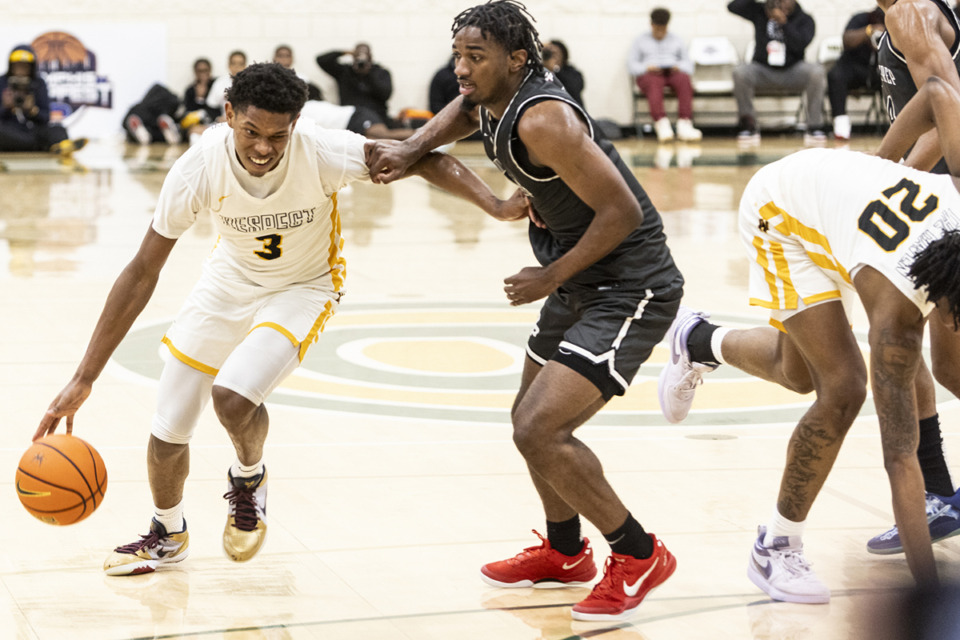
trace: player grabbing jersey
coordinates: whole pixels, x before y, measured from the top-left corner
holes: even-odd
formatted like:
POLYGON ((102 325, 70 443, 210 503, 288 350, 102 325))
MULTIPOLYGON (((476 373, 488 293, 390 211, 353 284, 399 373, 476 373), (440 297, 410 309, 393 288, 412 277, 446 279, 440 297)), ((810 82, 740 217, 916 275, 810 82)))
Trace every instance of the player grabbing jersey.
POLYGON ((500 587, 519 587, 553 583, 575 585, 590 582, 597 572, 591 545, 581 535, 580 514, 597 527, 612 547, 602 578, 588 597, 573 606, 572 617, 581 620, 621 620, 633 614, 650 591, 665 582, 676 569, 676 560, 660 539, 644 530, 610 486, 595 454, 573 433, 615 395, 621 395, 665 333, 679 306, 683 281, 666 244, 659 213, 611 143, 602 136, 592 119, 543 66, 537 32, 522 4, 509 0, 496 0, 467 9, 454 19, 453 57, 461 95, 405 142, 392 146, 377 144, 370 158, 374 181, 386 182, 395 179, 426 150, 482 131, 487 156, 529 196, 531 210, 530 241, 539 266, 525 268, 504 280, 506 296, 514 306, 545 299, 536 328, 527 343, 527 358, 512 413, 514 442, 525 459, 545 510, 547 535, 542 543, 506 560, 489 563, 480 568, 483 581, 500 587))
MULTIPOLYGON (((280 382, 296 368, 338 307, 343 290, 345 270, 337 192, 351 182, 370 179, 365 160, 368 142, 362 136, 346 131, 324 130, 298 117, 307 97, 307 86, 293 71, 276 64, 255 64, 236 74, 225 105, 227 123, 212 128, 174 164, 164 182, 153 220, 136 255, 116 281, 76 374, 49 406, 34 437, 54 432, 62 417, 72 431, 73 419, 112 354, 150 298, 164 264, 178 239, 201 216, 211 215, 220 236, 199 280, 163 340, 167 351, 148 448, 147 467, 155 509, 149 533, 134 542, 116 548, 103 565, 108 575, 130 575, 154 571, 158 566, 181 561, 188 555, 189 543, 182 501, 189 460, 189 443, 201 412, 211 397, 216 414, 232 440, 237 456, 227 475, 228 518, 223 533, 223 550, 232 561, 247 561, 259 551, 265 539, 267 474, 262 457, 269 419, 263 402, 280 382)), ((450 156, 430 153, 414 171, 504 220, 526 216, 522 195, 501 203, 474 174, 450 156)))

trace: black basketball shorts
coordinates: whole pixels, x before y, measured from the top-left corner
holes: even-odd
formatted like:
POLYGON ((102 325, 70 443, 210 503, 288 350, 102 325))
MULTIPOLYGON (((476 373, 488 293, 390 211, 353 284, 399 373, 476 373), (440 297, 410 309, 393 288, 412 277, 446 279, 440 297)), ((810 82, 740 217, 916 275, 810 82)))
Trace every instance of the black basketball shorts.
POLYGON ((596 385, 606 401, 616 395, 623 395, 642 364, 648 359, 653 349, 664 337, 677 313, 682 296, 682 279, 674 285, 656 290, 624 290, 617 288, 601 290, 572 290, 561 288, 549 296, 544 304, 538 321, 528 341, 526 355, 543 366, 548 360, 555 360, 576 371, 596 385))

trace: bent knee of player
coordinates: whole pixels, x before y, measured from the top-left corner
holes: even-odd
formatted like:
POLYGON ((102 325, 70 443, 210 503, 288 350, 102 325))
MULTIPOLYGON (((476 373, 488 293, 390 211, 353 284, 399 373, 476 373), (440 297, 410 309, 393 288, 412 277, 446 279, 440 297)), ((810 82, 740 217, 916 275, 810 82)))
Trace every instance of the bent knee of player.
POLYGON ((216 384, 212 388, 211 394, 214 408, 221 423, 228 427, 234 425, 246 423, 262 403, 256 402, 237 390, 216 384))
POLYGON ((176 445, 185 445, 189 443, 196 426, 196 420, 172 420, 158 412, 154 416, 152 421, 151 434, 155 439, 161 443, 176 445))

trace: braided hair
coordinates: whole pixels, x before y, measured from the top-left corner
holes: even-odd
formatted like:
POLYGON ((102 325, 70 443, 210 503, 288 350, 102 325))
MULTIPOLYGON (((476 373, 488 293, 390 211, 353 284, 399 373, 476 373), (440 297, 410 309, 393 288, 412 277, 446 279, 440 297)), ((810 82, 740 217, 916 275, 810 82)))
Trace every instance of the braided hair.
POLYGON ((960 329, 960 230, 948 229, 942 237, 932 242, 918 253, 909 270, 909 276, 913 280, 915 288, 927 287, 927 302, 936 302, 945 298, 954 319, 954 329, 960 329))
POLYGON ((452 27, 452 32, 454 36, 464 28, 475 27, 479 29, 485 39, 489 37, 511 52, 522 49, 527 51, 527 67, 538 73, 544 70, 541 53, 542 47, 537 29, 533 26, 534 20, 523 4, 515 0, 489 0, 488 2, 465 10, 455 17, 452 27))
POLYGON ((307 99, 307 85, 294 71, 276 63, 256 63, 244 69, 235 76, 232 85, 227 92, 227 98, 231 103, 235 111, 240 112, 251 106, 274 113, 289 114, 291 119, 300 113, 307 99))

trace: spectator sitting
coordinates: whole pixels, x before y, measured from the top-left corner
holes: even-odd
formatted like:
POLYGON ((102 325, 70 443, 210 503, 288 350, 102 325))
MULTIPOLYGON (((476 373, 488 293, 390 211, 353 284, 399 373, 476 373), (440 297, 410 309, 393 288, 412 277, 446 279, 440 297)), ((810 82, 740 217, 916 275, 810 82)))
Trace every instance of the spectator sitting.
POLYGON ((185 123, 181 121, 181 126, 188 131, 192 125, 202 124, 216 120, 220 113, 220 108, 208 105, 207 98, 215 80, 212 76, 212 64, 207 58, 198 58, 194 63, 193 68, 195 79, 184 91, 183 105, 188 117, 192 114, 195 115, 185 123))
POLYGON ((225 93, 232 85, 233 77, 238 73, 247 67, 247 55, 242 51, 236 50, 231 52, 228 58, 228 74, 217 78, 213 82, 206 100, 208 106, 219 110, 218 121, 225 121, 225 117, 223 107, 225 100, 225 93))
POLYGON ((846 103, 849 91, 858 88, 879 88, 879 73, 877 63, 877 44, 884 29, 884 11, 876 7, 873 11, 857 13, 851 18, 843 32, 843 52, 827 75, 827 86, 833 120, 834 137, 839 140, 849 140, 852 128, 849 117, 846 113, 846 103))
POLYGON ((145 145, 155 142, 165 142, 172 145, 181 143, 182 139, 177 121, 183 114, 184 109, 178 96, 160 84, 154 84, 141 101, 132 106, 125 116, 123 124, 129 141, 145 145))
POLYGON ((651 31, 638 36, 632 45, 628 60, 628 68, 638 87, 646 96, 658 141, 663 142, 674 139, 674 132, 664 106, 664 91, 666 86, 670 86, 676 94, 678 101, 677 137, 683 141, 696 141, 702 138, 702 132, 693 127, 692 118, 693 87, 690 76, 693 66, 686 47, 681 38, 667 31, 671 14, 666 8, 655 8, 651 13, 651 31))
MULTIPOLYGON (((275 50, 273 58, 273 62, 277 63, 286 68, 293 69, 293 57, 292 48, 287 45, 279 45, 275 50)), ((296 71, 298 76, 307 84, 308 92, 308 100, 323 101, 323 96, 321 89, 309 80, 306 75, 296 71)))
POLYGON ((311 119, 322 127, 329 129, 345 129, 365 136, 372 139, 381 139, 404 140, 413 134, 415 130, 408 128, 390 128, 382 121, 377 113, 370 109, 362 106, 336 105, 327 101, 308 100, 301 111, 301 116, 311 119))
POLYGON ((738 139, 742 141, 759 141, 759 133, 753 101, 756 89, 784 89, 802 91, 805 97, 807 133, 804 142, 820 144, 826 141, 823 129, 823 101, 826 84, 825 72, 820 64, 807 63, 804 59, 805 51, 815 35, 815 20, 805 13, 795 0, 767 0, 762 4, 754 0, 732 0, 728 5, 729 11, 752 22, 755 30, 755 48, 753 59, 737 66, 733 71, 734 91, 739 116, 738 139))
POLYGON ((88 141, 84 138, 69 141, 66 129, 62 125, 50 123, 50 102, 46 82, 37 75, 37 65, 36 54, 29 45, 19 45, 12 50, 8 59, 8 70, 0 79, 0 151, 48 151, 66 156, 83 147, 88 141))
POLYGON ((389 127, 393 123, 388 115, 387 102, 392 93, 392 80, 390 72, 373 61, 369 44, 359 43, 353 51, 334 50, 318 56, 316 60, 319 66, 336 81, 341 105, 364 106, 376 112, 389 127), (351 64, 340 63, 339 59, 348 54, 352 56, 351 64))
POLYGON ((544 66, 554 74, 574 100, 582 107, 585 106, 581 95, 585 85, 582 73, 575 67, 569 64, 569 56, 568 49, 561 40, 551 40, 543 47, 543 58, 544 66))

